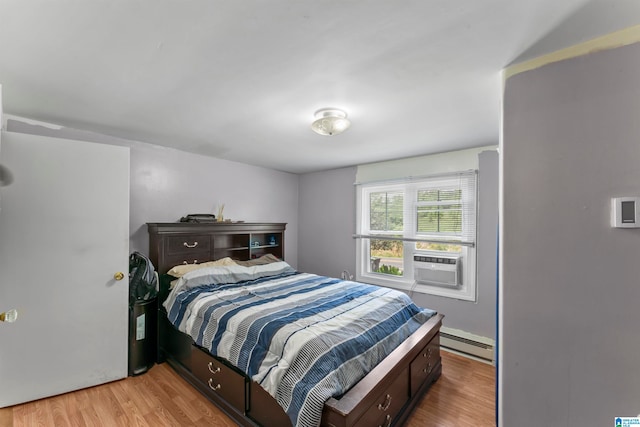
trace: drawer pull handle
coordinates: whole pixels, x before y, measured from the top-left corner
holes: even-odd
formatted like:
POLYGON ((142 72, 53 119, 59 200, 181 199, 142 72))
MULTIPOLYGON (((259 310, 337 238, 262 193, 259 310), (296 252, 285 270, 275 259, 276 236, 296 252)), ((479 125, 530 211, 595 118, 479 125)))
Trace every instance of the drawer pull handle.
POLYGON ((382 411, 386 411, 389 407, 391 403, 392 398, 391 395, 387 394, 385 398, 385 400, 384 404, 380 404, 378 405, 378 409, 382 411))
POLYGON ((427 367, 423 369, 423 373, 428 374, 431 372, 432 368, 432 367, 431 363, 428 363, 427 367))
POLYGON ((425 353, 423 353, 423 357, 427 358, 431 356, 432 352, 432 349, 430 348, 429 347, 425 353))
POLYGON ((198 244, 198 242, 196 241, 191 245, 186 242, 183 243, 184 246, 188 248, 195 248, 198 244))
POLYGON ((385 419, 385 423, 382 425, 377 426, 379 427, 389 427, 391 424, 391 417, 390 415, 386 415, 385 419))
POLYGON ((221 384, 218 384, 214 387, 212 384, 212 380, 210 377, 208 380, 208 385, 211 390, 216 391, 220 389, 221 389, 221 384))
POLYGON ((220 368, 219 366, 214 369, 213 370, 213 366, 212 362, 208 362, 208 368, 210 372, 210 373, 214 374, 219 373, 221 369, 220 368))
MULTIPOLYGON (((196 260, 195 258, 193 261, 193 264, 197 264, 198 262, 197 258, 196 260)), ((183 261, 183 265, 188 265, 189 263, 187 261, 183 261)))

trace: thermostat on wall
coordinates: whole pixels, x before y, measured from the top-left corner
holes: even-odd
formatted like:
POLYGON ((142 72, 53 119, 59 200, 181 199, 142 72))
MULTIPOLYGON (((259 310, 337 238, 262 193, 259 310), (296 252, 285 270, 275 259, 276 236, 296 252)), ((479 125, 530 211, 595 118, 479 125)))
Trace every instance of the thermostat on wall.
POLYGON ((640 197, 618 197, 611 199, 611 226, 617 228, 640 228, 640 197))

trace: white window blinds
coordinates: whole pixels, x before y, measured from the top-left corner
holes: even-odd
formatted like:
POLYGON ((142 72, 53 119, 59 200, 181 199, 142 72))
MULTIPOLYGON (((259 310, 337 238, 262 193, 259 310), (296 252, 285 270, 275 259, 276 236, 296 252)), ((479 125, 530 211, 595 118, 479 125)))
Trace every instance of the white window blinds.
POLYGON ((472 170, 434 176, 372 183, 358 184, 360 208, 359 231, 354 237, 361 238, 418 242, 447 243, 474 247, 476 232, 476 190, 477 172, 472 170))

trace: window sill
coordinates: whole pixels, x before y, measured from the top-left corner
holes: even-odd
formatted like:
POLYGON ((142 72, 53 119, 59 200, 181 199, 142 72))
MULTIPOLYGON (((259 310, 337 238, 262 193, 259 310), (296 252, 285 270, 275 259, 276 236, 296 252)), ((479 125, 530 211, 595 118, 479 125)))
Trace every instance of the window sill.
POLYGON ((411 292, 442 297, 466 301, 475 302, 475 295, 472 295, 466 287, 459 288, 450 288, 420 284, 414 284, 413 280, 411 282, 390 278, 381 277, 377 275, 366 274, 357 276, 356 280, 362 282, 390 288, 407 292, 411 292))

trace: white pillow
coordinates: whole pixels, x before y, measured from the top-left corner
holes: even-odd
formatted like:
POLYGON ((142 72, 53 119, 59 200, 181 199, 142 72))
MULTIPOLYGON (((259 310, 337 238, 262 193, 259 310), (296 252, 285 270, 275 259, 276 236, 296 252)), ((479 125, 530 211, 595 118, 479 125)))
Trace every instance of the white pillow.
POLYGON ((189 272, 203 268, 210 267, 222 266, 237 265, 230 257, 226 257, 221 259, 198 264, 191 264, 179 265, 175 266, 168 271, 167 274, 178 278, 189 272))

